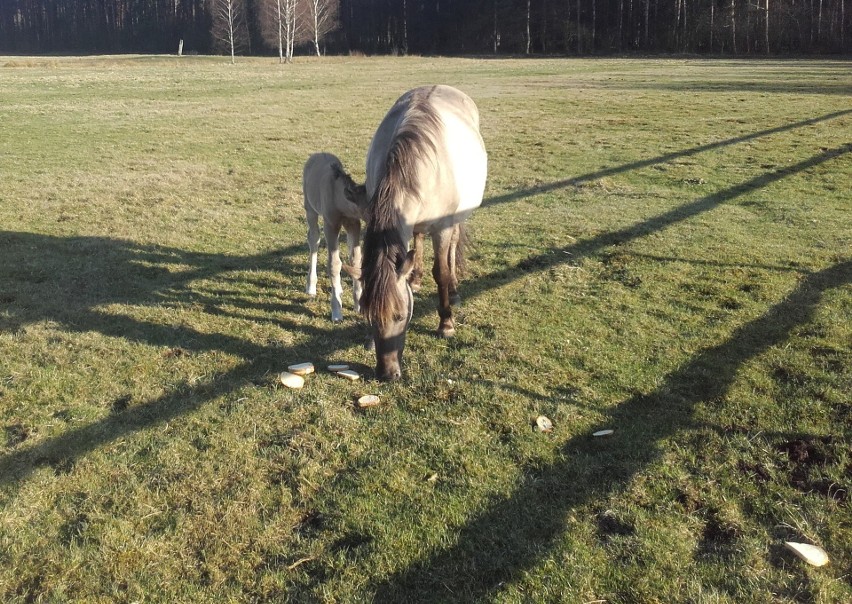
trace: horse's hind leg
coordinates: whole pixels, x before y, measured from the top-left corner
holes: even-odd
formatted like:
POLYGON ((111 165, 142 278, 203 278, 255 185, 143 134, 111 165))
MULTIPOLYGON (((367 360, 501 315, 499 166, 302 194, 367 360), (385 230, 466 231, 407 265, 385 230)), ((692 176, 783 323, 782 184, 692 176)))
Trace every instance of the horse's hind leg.
POLYGON ((450 272, 449 291, 449 299, 451 305, 458 305, 462 301, 458 291, 459 282, 457 273, 460 269, 461 255, 463 253, 462 234, 463 224, 457 224, 452 230, 452 235, 449 248, 447 251, 447 260, 450 272))
POLYGON ((409 278, 409 284, 413 292, 419 292, 422 286, 423 266, 423 257, 424 239, 425 235, 422 233, 415 233, 414 238, 414 249, 415 253, 414 258, 414 266, 409 278))
POLYGON ((454 234, 454 229, 450 228, 433 234, 434 260, 432 273, 437 285, 438 293, 438 312, 440 319, 437 335, 441 337, 452 337, 455 332, 450 301, 450 289, 452 281, 452 275, 449 260, 449 252, 454 234))
POLYGON ((342 266, 339 253, 339 238, 340 222, 327 217, 324 221, 324 231, 328 252, 328 272, 331 283, 331 299, 332 321, 337 322, 342 321, 343 317, 342 310, 342 286, 340 273, 342 266))
MULTIPOLYGON (((360 235, 361 225, 359 220, 355 220, 347 223, 345 228, 347 233, 347 244, 349 251, 349 261, 351 266, 360 269, 361 265, 361 248, 360 235)), ((362 285, 360 280, 352 277, 354 309, 356 313, 360 313, 360 300, 362 292, 362 285)))
POLYGON ((320 240, 320 233, 318 221, 318 214, 312 210, 306 209, 306 219, 308 226, 307 240, 310 252, 309 268, 305 293, 312 297, 316 296, 317 280, 317 263, 318 251, 320 240))

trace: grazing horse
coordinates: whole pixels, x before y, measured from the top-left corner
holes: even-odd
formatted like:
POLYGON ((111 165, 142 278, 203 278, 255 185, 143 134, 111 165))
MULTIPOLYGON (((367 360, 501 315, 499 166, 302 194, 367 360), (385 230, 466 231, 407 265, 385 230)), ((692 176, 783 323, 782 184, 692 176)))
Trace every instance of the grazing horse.
POLYGON ((415 235, 430 234, 434 250, 433 276, 438 286, 439 337, 450 337, 455 333, 450 304, 457 295, 456 267, 462 252, 463 222, 482 201, 487 171, 487 157, 479 129, 479 110, 469 97, 455 88, 441 85, 413 89, 401 96, 385 116, 371 142, 366 163, 366 188, 370 201, 365 214, 367 225, 364 243, 364 258, 360 275, 363 288, 361 311, 372 326, 377 360, 376 375, 381 380, 394 380, 400 377, 406 330, 413 314, 414 299, 409 278, 416 265, 418 250, 408 250, 408 243, 415 235))
MULTIPOLYGON (((317 260, 320 237, 318 218, 322 216, 324 233, 328 250, 328 274, 331 281, 331 309, 332 321, 337 322, 343 320, 342 305, 341 262, 339 252, 339 233, 341 226, 346 230, 350 264, 360 267, 361 259, 360 235, 362 215, 367 199, 364 185, 357 185, 344 170, 339 159, 330 153, 318 153, 310 156, 304 166, 303 178, 304 205, 308 227, 308 243, 310 250, 310 265, 306 289, 306 293, 312 297, 316 295, 317 281, 317 260)), ((357 313, 360 309, 361 283, 353 279, 354 308, 357 313)))

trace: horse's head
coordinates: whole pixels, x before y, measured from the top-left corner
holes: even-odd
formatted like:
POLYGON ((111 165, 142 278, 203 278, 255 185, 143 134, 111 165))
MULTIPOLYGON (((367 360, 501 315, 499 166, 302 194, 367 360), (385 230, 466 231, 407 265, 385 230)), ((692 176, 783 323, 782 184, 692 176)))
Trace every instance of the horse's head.
POLYGON ((343 190, 343 195, 346 200, 357 206, 359 214, 363 216, 369 201, 365 184, 357 184, 354 180, 341 166, 334 164, 332 168, 336 179, 340 180, 343 190))
POLYGON ((407 329, 413 315, 414 295, 408 282, 408 278, 414 266, 414 251, 412 250, 395 263, 388 262, 384 269, 366 275, 350 266, 345 269, 354 277, 361 279, 364 285, 364 292, 361 299, 362 312, 371 324, 376 357, 376 376, 383 381, 395 381, 401 377, 401 367, 407 329))

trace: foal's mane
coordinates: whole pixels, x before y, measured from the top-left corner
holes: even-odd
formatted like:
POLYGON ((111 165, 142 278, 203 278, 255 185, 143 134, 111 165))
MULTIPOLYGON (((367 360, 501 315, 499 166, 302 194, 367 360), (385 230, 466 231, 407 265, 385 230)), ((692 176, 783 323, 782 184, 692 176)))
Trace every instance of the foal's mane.
POLYGON ((398 272, 406 258, 408 242, 403 240, 399 232, 402 221, 401 206, 408 200, 420 200, 419 166, 425 162, 437 167, 437 143, 441 126, 441 120, 435 109, 428 101, 433 89, 419 89, 413 93, 386 155, 384 175, 378 183, 369 205, 364 243, 364 257, 362 263, 362 311, 369 322, 380 327, 406 314, 408 309, 397 288, 398 272))

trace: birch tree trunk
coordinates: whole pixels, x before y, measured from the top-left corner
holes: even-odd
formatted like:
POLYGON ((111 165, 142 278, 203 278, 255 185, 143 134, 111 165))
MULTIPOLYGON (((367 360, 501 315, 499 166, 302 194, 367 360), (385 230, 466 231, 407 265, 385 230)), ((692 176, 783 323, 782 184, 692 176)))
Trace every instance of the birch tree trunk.
POLYGON ((731 0, 730 9, 731 7, 731 13, 730 17, 731 29, 732 36, 731 37, 733 54, 737 55, 736 34, 736 25, 735 0, 731 0))
POLYGON ((765 13, 765 40, 766 54, 769 55, 770 53, 770 9, 769 0, 765 0, 766 4, 765 13))
MULTIPOLYGON (((822 30, 823 12, 823 0, 819 0, 818 16, 817 35, 817 41, 820 42, 822 41, 822 33, 821 35, 822 30)), ((768 8, 767 13, 768 15, 768 8)))
POLYGON ((582 51, 582 37, 581 18, 580 20, 581 12, 581 0, 577 0, 577 50, 578 56, 582 51))
POLYGON ((282 16, 282 0, 276 0, 277 16, 278 49, 279 53, 279 63, 284 63, 283 25, 282 16))
POLYGON ((530 32, 530 28, 531 0, 527 0, 526 5, 526 54, 529 55, 531 46, 530 32))

